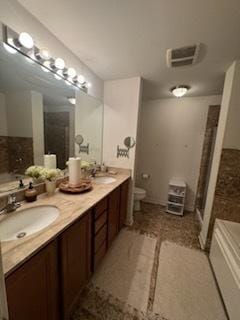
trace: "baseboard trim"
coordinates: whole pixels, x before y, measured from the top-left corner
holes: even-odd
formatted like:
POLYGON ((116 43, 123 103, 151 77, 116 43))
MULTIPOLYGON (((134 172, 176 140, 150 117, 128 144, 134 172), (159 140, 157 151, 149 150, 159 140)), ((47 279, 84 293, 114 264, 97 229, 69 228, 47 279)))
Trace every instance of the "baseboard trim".
POLYGON ((202 232, 201 231, 198 237, 200 245, 202 250, 205 250, 205 246, 206 244, 203 238, 202 232))

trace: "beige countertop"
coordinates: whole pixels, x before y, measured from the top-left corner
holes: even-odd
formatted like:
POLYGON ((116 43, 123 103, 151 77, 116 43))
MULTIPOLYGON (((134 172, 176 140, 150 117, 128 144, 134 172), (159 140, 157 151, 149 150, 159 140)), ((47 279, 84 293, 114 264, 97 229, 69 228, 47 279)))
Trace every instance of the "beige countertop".
POLYGON ((103 198, 130 177, 130 170, 117 171, 119 172, 113 177, 117 180, 110 184, 97 184, 93 182, 93 190, 87 193, 74 195, 62 193, 57 190, 53 196, 48 196, 45 194, 40 195, 37 201, 32 203, 27 203, 23 200, 21 208, 10 214, 17 214, 19 210, 35 206, 44 205, 51 205, 55 206, 59 209, 60 213, 57 219, 50 225, 44 229, 29 236, 21 239, 6 242, 2 242, 2 251, 3 269, 5 276, 22 264, 26 260, 49 242, 59 235, 60 233, 103 198))

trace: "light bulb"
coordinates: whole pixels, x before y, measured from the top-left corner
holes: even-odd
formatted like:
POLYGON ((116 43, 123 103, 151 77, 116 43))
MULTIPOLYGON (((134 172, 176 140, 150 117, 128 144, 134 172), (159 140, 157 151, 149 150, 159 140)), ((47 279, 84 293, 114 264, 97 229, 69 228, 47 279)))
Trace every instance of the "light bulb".
POLYGON ((74 78, 76 75, 76 70, 75 69, 70 67, 69 69, 68 67, 67 74, 70 78, 74 78))
POLYGON ((49 51, 45 48, 41 49, 36 49, 35 55, 38 60, 48 60, 50 59, 50 55, 49 51))
POLYGON ((174 96, 179 98, 185 95, 190 88, 189 86, 180 85, 180 86, 173 87, 171 90, 171 91, 174 96))
POLYGON ((92 86, 92 85, 89 81, 86 85, 87 88, 91 88, 92 86))
POLYGON ((20 33, 20 34, 18 38, 19 43, 24 47, 27 49, 29 49, 33 48, 34 44, 34 42, 32 38, 28 33, 24 32, 20 33))
POLYGON ((3 48, 4 46, 5 50, 12 54, 18 53, 17 52, 17 50, 13 48, 9 45, 7 43, 3 43, 3 48))
POLYGON ((50 72, 49 68, 50 70, 50 62, 49 61, 45 61, 43 64, 43 66, 41 67, 43 71, 48 72, 50 72))
POLYGON ((64 60, 60 58, 56 58, 54 64, 57 69, 63 70, 65 66, 65 64, 64 60))
POLYGON ((79 75, 77 78, 77 81, 81 84, 83 84, 85 81, 85 77, 83 75, 79 75))

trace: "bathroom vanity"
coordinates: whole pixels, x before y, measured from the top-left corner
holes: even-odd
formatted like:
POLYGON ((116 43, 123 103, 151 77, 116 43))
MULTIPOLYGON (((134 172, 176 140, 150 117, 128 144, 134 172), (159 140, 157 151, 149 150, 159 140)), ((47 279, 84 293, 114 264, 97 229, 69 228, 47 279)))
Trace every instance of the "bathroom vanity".
MULTIPOLYGON (((10 320, 42 320, 69 319, 71 311, 83 288, 104 257, 108 249, 123 226, 126 217, 130 172, 126 171, 116 174, 116 181, 110 184, 94 184, 94 188, 91 192, 79 195, 70 195, 57 192, 53 197, 47 197, 44 193, 33 206, 46 205, 54 205, 59 209, 60 213, 58 218, 46 228, 25 238, 2 243, 3 259, 3 265, 6 278, 6 286, 10 320)), ((34 204, 23 204, 22 208, 27 208, 34 204)))

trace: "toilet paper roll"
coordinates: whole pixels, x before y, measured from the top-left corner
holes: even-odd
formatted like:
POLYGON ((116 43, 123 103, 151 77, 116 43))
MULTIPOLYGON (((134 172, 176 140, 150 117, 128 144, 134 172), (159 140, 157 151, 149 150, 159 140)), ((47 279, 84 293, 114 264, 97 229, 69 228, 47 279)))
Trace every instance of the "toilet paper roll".
POLYGON ((70 186, 75 187, 81 184, 81 158, 69 158, 69 165, 68 163, 69 171, 69 184, 70 186))
POLYGON ((47 154, 45 155, 44 156, 44 167, 50 169, 56 169, 56 155, 54 154, 47 154))
POLYGON ((150 177, 150 175, 146 173, 143 173, 142 175, 142 179, 149 179, 150 177))

